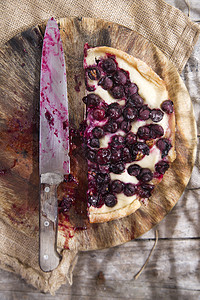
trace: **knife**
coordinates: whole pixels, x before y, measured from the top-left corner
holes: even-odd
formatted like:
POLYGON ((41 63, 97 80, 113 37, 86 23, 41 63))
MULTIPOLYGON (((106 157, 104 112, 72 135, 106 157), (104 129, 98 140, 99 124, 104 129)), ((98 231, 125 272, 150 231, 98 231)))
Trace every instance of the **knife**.
POLYGON ((40 185, 40 255, 39 260, 41 269, 46 272, 50 271, 56 268, 60 261, 61 257, 57 251, 57 223, 58 219, 57 198, 57 187, 64 180, 64 175, 70 173, 69 140, 69 127, 68 108, 67 85, 65 61, 62 43, 58 26, 55 18, 50 18, 47 23, 43 43, 41 64, 40 91, 40 126, 39 149, 39 163, 40 185))

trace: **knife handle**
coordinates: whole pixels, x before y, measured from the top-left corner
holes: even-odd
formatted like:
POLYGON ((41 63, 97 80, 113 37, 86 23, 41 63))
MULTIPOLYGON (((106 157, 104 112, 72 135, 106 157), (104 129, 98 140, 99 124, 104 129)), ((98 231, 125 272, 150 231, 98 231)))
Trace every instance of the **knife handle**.
POLYGON ((47 272, 51 271, 57 267, 60 261, 60 256, 57 250, 57 221, 58 217, 57 204, 57 184, 51 184, 41 183, 40 190, 40 256, 39 260, 40 262, 40 266, 43 271, 47 272))

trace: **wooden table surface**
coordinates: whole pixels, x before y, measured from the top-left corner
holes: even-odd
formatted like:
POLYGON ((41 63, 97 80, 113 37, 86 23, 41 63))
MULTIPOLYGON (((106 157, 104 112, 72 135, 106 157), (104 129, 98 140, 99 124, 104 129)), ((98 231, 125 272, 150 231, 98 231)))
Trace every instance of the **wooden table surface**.
MULTIPOLYGON (((56 299, 54 300, 105 299, 113 300, 120 299, 171 299, 177 300, 182 299, 200 299, 200 265, 199 261, 200 253, 200 206, 199 202, 200 198, 200 160, 199 145, 198 145, 197 158, 191 179, 182 197, 169 215, 156 227, 138 239, 117 247, 103 250, 93 251, 80 253, 78 261, 74 271, 73 282, 73 286, 64 285, 57 291, 55 296, 41 293, 28 284, 17 275, 1 270, 0 271, 0 300, 30 300, 37 299, 45 300, 56 299), (146 267, 136 281, 133 276, 138 272, 146 260, 155 242, 155 230, 158 230, 159 239, 155 249, 146 267)), ((194 50, 181 75, 192 99, 198 128, 200 128, 200 39, 194 50)), ((200 23, 200 4, 199 0, 188 0, 190 7, 190 18, 194 21, 200 23)), ((188 14, 188 8, 185 0, 166 0, 166 2, 178 8, 186 14, 188 14)), ((200 132, 198 130, 198 143, 199 143, 200 132)))

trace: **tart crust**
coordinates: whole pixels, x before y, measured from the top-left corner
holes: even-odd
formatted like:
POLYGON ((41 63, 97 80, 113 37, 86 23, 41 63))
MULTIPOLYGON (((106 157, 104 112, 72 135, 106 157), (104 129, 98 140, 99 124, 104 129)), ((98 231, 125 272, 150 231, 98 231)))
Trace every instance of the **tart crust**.
MULTIPOLYGON (((156 98, 162 97, 165 92, 167 98, 162 100, 159 104, 163 101, 168 99, 168 94, 165 83, 146 63, 120 50, 113 48, 104 46, 100 47, 91 48, 87 49, 87 55, 84 60, 84 67, 86 67, 93 64, 94 57, 103 57, 108 54, 115 55, 116 59, 120 59, 126 62, 130 66, 137 70, 142 77, 146 79, 149 83, 155 87, 156 91, 156 98), (91 58, 91 63, 89 62, 91 58)), ((121 208, 116 209, 113 206, 113 209, 109 208, 109 211, 103 212, 101 213, 98 208, 91 206, 88 209, 89 219, 91 223, 101 223, 125 217, 133 213, 140 208, 142 199, 138 197, 138 198, 133 200, 130 204, 121 208)), ((176 159, 175 144, 175 114, 174 112, 169 116, 168 123, 168 127, 163 137, 170 139, 172 146, 166 158, 167 158, 168 162, 172 162, 176 159)), ((153 179, 152 182, 155 186, 163 179, 153 179)), ((143 97, 141 89, 138 93, 143 97)), ((145 86, 142 87, 145 89, 145 86)))

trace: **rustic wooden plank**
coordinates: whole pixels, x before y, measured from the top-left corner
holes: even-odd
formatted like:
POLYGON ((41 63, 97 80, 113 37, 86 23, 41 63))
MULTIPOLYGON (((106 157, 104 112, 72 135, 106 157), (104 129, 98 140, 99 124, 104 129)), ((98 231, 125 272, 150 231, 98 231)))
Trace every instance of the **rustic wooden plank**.
POLYGON ((55 297, 48 295, 44 295, 28 285, 16 275, 0 270, 0 294, 1 300, 26 299, 56 299, 54 300, 70 299, 74 300, 79 299, 133 299, 133 294, 135 299, 180 299, 196 299, 200 296, 199 281, 199 267, 198 263, 199 259, 199 253, 200 239, 195 240, 191 239, 170 240, 160 239, 156 248, 146 268, 137 280, 134 280, 134 276, 139 270, 147 258, 155 240, 137 240, 129 242, 124 245, 104 250, 85 252, 80 253, 78 262, 75 268, 74 273, 73 286, 65 285, 60 288, 56 293, 55 297))

